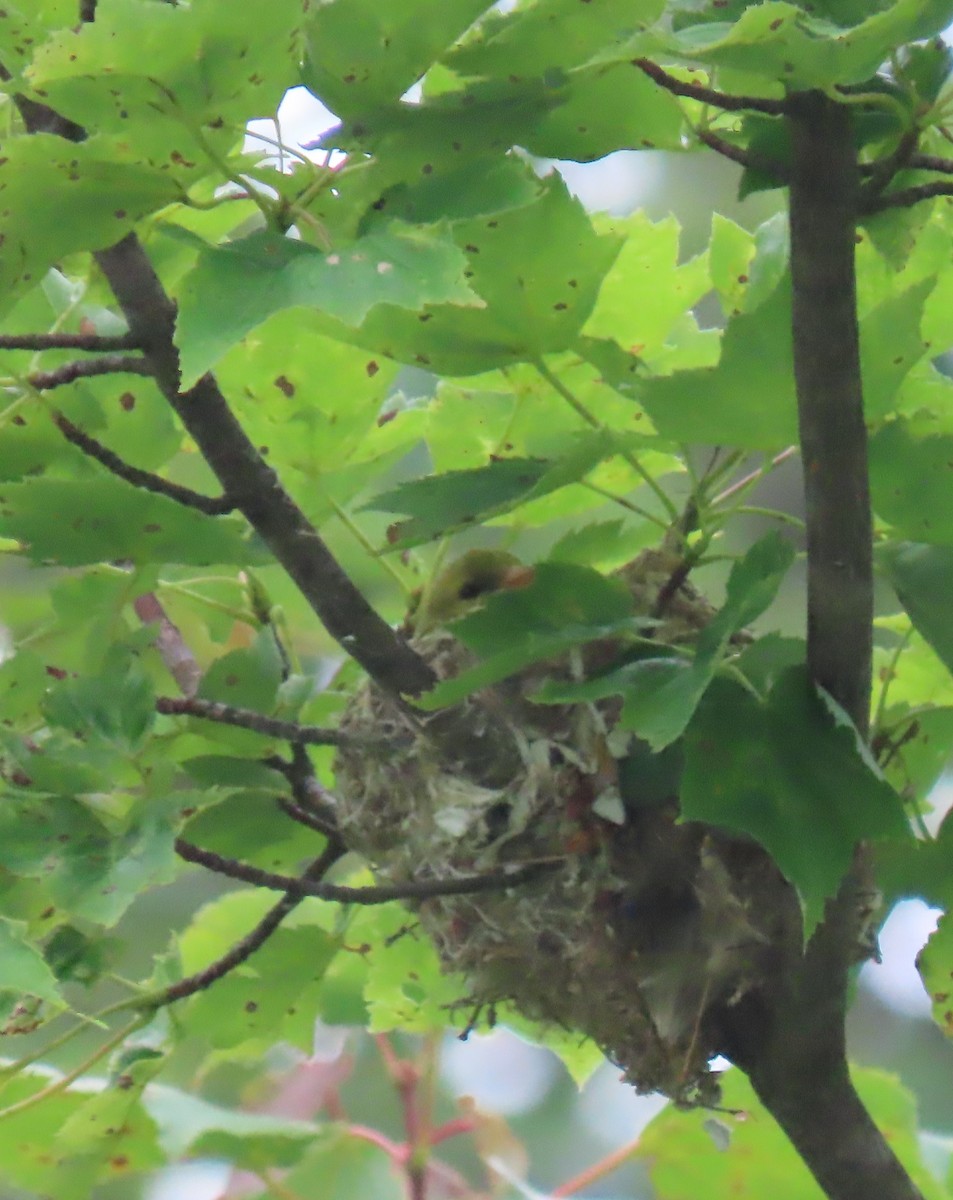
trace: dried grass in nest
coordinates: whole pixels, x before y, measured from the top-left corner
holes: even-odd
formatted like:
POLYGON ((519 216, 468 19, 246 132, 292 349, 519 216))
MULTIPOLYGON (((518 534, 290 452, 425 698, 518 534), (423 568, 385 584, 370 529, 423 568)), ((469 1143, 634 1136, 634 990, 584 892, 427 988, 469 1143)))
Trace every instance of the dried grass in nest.
MULTIPOLYGON (((647 808, 632 802, 639 789, 629 770, 620 819, 618 760, 628 753, 627 739, 613 733, 618 703, 537 706, 526 698, 540 683, 539 666, 465 701, 456 717, 466 729, 487 730, 488 756, 502 735, 518 748, 518 765, 500 781, 488 761, 483 771, 461 770, 443 735, 437 748, 431 725, 444 717, 410 712, 368 682, 357 691, 344 717, 343 730, 380 743, 380 754, 342 750, 336 765, 340 828, 348 845, 369 860, 380 879, 392 882, 455 877, 555 859, 560 863, 529 884, 487 893, 427 899, 417 909, 446 970, 461 974, 461 995, 476 1007, 508 1001, 530 1019, 579 1031, 592 1038, 640 1091, 659 1090, 683 1102, 711 1103, 718 1094, 708 1064, 721 1047, 718 1014, 767 985, 775 946, 791 935, 792 899, 789 887, 760 847, 695 823, 679 823, 677 795, 647 808)), ((667 645, 691 640, 713 613, 705 599, 685 584, 674 589, 654 636, 667 645)), ((640 611, 649 614, 672 573, 670 554, 651 549, 620 571, 640 611)), ((440 678, 452 677, 472 662, 468 651, 448 633, 435 633, 415 644, 440 678)))

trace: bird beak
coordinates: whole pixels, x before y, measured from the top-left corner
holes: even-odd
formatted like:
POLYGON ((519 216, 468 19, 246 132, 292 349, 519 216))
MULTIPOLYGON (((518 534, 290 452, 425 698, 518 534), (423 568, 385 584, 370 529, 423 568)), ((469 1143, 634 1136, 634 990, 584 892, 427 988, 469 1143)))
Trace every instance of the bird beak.
POLYGON ((533 567, 522 564, 514 564, 505 570, 500 579, 499 590, 518 590, 529 586, 534 580, 536 571, 533 567))

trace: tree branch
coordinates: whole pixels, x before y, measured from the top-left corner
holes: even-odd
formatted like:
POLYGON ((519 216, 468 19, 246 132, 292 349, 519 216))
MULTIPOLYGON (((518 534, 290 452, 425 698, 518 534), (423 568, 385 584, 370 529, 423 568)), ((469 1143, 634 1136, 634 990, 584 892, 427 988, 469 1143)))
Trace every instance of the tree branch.
POLYGON ((756 170, 776 180, 779 186, 788 182, 788 173, 784 165, 762 154, 757 154, 748 149, 736 145, 720 137, 708 129, 696 129, 695 134, 702 143, 720 155, 748 170, 756 170))
MULTIPOLYGON (((789 117, 792 140, 791 223, 794 361, 807 505, 808 553, 808 656, 812 677, 846 710, 864 737, 868 729, 872 608, 871 528, 857 322, 854 257, 859 181, 849 110, 817 91, 789 97, 789 117)), ((862 936, 870 909, 863 899, 869 865, 863 849, 803 954, 799 942, 777 947, 779 962, 772 994, 747 998, 726 1015, 726 1052, 749 1076, 755 1089, 831 1200, 917 1200, 919 1193, 866 1111, 851 1083, 846 1058, 845 1020, 849 971, 862 956, 862 936)))
POLYGON ((747 95, 735 95, 724 93, 707 86, 691 83, 679 79, 652 61, 645 58, 632 59, 632 64, 640 69, 661 87, 674 94, 708 103, 727 111, 752 110, 776 116, 781 115, 785 112, 785 101, 747 95))
POLYGON ((80 429, 60 412, 54 412, 51 417, 66 439, 113 474, 140 489, 165 496, 187 507, 193 508, 212 516, 225 514, 233 510, 235 506, 228 497, 210 497, 165 479, 153 473, 132 466, 91 436, 80 429))
POLYGON ((920 202, 942 196, 953 196, 953 182, 942 180, 935 180, 896 191, 870 197, 864 204, 860 211, 866 215, 897 207, 911 207, 920 202))
POLYGON ((284 802, 282 806, 288 815, 329 835, 338 833, 335 809, 335 798, 321 784, 316 775, 313 764, 303 744, 294 742, 290 762, 275 755, 265 759, 266 764, 283 774, 291 789, 293 800, 284 802))
POLYGON ((792 329, 800 440, 805 478, 808 548, 808 661, 812 676, 846 711, 864 737, 868 731, 873 619, 872 536, 854 268, 858 177, 848 109, 814 91, 790 97, 793 168, 791 184, 791 261, 793 294, 792 329))
POLYGON ((169 618, 160 602, 154 593, 146 593, 136 598, 133 607, 142 624, 156 624, 158 628, 156 636, 156 647, 165 666, 185 696, 193 696, 197 690, 203 673, 201 667, 176 626, 169 618))
POLYGON ((156 698, 155 709, 162 714, 191 716, 247 729, 269 736, 304 744, 337 746, 358 744, 359 740, 340 731, 316 726, 300 725, 295 722, 269 717, 253 711, 192 697, 184 698, 161 696, 156 698))
MULTIPOLYGON (((202 970, 173 984, 151 1002, 154 1007, 161 1007, 179 1001, 207 988, 246 961, 263 945, 285 919, 305 898, 305 893, 286 893, 250 932, 218 959, 202 970)), ((330 840, 322 853, 302 874, 302 881, 320 881, 332 865, 347 852, 338 840, 330 840)))
POLYGON ((87 378, 120 373, 148 376, 152 374, 151 368, 144 358, 119 354, 102 356, 91 360, 79 360, 67 363, 50 371, 36 371, 26 377, 28 383, 38 391, 46 391, 67 385, 81 378, 87 378))
POLYGON ((902 167, 909 165, 919 140, 920 131, 915 127, 905 131, 892 154, 870 165, 868 170, 861 168, 861 173, 867 176, 861 192, 859 207, 863 209, 865 205, 881 194, 902 167))
POLYGON ((953 160, 939 156, 927 154, 912 154, 905 164, 909 169, 928 170, 948 174, 953 174, 953 160))
POLYGON ((31 334, 0 334, 0 350, 24 350, 39 352, 47 350, 64 349, 100 353, 116 352, 140 348, 130 333, 114 336, 55 332, 31 334))
POLYGON ((430 668, 374 610, 337 562, 313 526, 281 486, 276 475, 247 438, 212 376, 205 374, 187 394, 178 392, 178 356, 173 340, 175 311, 138 239, 131 233, 116 245, 95 255, 135 336, 141 341, 160 387, 222 485, 295 583, 326 628, 348 654, 356 659, 385 690, 394 693, 420 693, 432 687, 436 680, 430 668))
MULTIPOLYGON (((374 610, 341 567, 321 537, 281 485, 277 477, 246 436, 212 375, 207 373, 186 393, 179 392, 179 355, 174 342, 175 310, 138 238, 132 232, 115 245, 94 255, 124 314, 132 337, 143 350, 162 393, 171 405, 223 487, 290 576, 327 630, 386 692, 417 695, 433 687, 437 679, 428 665, 374 610)), ((84 141, 86 130, 50 109, 20 95, 15 100, 29 132, 49 131, 72 141, 84 141)))
POLYGON ((349 904, 374 905, 395 900, 420 900, 447 895, 464 895, 509 889, 532 881, 542 872, 560 866, 565 860, 561 858, 542 860, 521 866, 475 875, 466 875, 444 879, 414 880, 396 884, 360 887, 328 884, 270 872, 198 847, 182 838, 176 838, 175 845, 176 853, 186 861, 201 865, 219 874, 258 886, 299 896, 311 896, 349 904))

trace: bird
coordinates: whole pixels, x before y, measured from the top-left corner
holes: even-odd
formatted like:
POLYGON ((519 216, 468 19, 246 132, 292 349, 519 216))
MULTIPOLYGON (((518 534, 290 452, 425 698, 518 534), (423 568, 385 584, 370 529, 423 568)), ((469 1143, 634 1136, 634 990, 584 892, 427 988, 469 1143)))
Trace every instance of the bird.
POLYGON ((417 638, 442 627, 472 611, 488 596, 496 592, 528 586, 533 580, 533 569, 508 552, 495 549, 470 549, 457 558, 414 595, 405 622, 405 630, 417 638))

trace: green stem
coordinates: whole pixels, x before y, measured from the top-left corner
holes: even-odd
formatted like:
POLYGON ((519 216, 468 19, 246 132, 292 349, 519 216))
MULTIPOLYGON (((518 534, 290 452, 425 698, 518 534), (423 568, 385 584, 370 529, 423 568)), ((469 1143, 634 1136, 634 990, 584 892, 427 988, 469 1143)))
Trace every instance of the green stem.
POLYGON ((401 575, 393 566, 390 561, 379 553, 364 533, 341 505, 325 491, 325 497, 336 516, 371 558, 379 564, 395 581, 405 596, 410 595, 411 589, 401 575))
MULTIPOLYGON (((591 428, 602 431, 606 428, 546 365, 542 358, 533 360, 533 365, 538 372, 550 385, 591 428)), ((623 448, 616 451, 653 492, 670 518, 671 525, 677 524, 680 515, 676 506, 657 482, 633 454, 623 448)))
POLYGON ((872 723, 872 737, 882 730, 882 724, 885 713, 888 693, 895 674, 896 668, 903 652, 908 646, 913 633, 912 625, 902 637, 894 649, 887 666, 887 672, 878 699, 872 723))
POLYGON ((805 527, 805 521, 794 514, 772 508, 752 505, 738 505, 730 510, 730 515, 741 514, 762 516, 784 522, 802 531, 805 527))
POLYGON ((0 1121, 13 1116, 18 1115, 51 1097, 67 1090, 69 1086, 105 1057, 138 1029, 148 1024, 152 1017, 152 1013, 143 1013, 114 1033, 90 1055, 75 1067, 45 1087, 20 1101, 0 1110, 0 1121))
POLYGON ((668 523, 659 517, 629 500, 588 480, 584 479, 579 481, 579 485, 611 502, 615 503, 657 525, 665 532, 669 529, 668 523))

